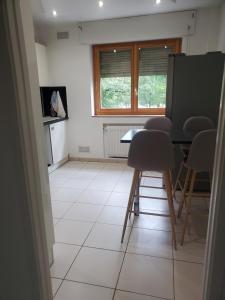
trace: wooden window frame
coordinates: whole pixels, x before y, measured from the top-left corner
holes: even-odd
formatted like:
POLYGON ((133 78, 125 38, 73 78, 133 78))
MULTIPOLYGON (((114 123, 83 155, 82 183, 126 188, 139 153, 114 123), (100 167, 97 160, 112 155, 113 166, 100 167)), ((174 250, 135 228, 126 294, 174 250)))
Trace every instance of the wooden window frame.
POLYGON ((165 115, 165 108, 148 108, 142 109, 138 108, 138 77, 139 72, 138 68, 139 62, 139 48, 151 48, 168 46, 168 47, 172 48, 174 55, 181 52, 182 38, 173 38, 171 39, 166 39, 146 41, 137 42, 119 43, 93 45, 93 59, 94 93, 94 101, 95 115, 97 116, 134 115, 165 115), (112 51, 113 49, 120 50, 124 50, 131 49, 131 108, 117 109, 109 109, 101 108, 100 89, 100 51, 112 51))

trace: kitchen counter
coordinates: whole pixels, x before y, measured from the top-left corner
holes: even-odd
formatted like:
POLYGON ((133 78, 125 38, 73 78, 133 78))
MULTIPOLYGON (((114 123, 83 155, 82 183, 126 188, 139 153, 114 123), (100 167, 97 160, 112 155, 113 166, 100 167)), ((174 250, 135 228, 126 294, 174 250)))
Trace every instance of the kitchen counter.
POLYGON ((59 117, 54 117, 46 116, 48 117, 43 117, 43 122, 44 126, 49 125, 60 122, 70 119, 67 117, 63 118, 59 117))

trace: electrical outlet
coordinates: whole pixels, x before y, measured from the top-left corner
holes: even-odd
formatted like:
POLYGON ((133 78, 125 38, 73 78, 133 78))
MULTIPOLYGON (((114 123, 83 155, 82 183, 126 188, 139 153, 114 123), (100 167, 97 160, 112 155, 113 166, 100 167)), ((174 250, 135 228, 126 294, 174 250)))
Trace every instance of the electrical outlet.
POLYGON ((79 152, 82 153, 89 153, 90 151, 90 147, 88 146, 79 146, 79 152))

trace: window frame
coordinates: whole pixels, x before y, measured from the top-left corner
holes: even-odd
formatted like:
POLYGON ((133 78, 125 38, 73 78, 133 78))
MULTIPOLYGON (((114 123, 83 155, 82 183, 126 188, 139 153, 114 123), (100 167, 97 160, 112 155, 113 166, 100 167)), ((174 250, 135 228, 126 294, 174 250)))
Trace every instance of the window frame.
POLYGON ((171 39, 165 39, 145 41, 131 42, 121 43, 101 44, 93 45, 92 49, 93 51, 93 65, 94 87, 94 110, 95 116, 104 116, 139 115, 165 115, 165 108, 138 108, 138 92, 139 72, 138 68, 139 64, 139 48, 147 48, 164 47, 165 45, 172 48, 174 54, 181 53, 182 38, 173 38, 171 39), (100 51, 111 51, 115 49, 118 50, 131 50, 131 108, 113 109, 101 108, 100 89, 100 51))

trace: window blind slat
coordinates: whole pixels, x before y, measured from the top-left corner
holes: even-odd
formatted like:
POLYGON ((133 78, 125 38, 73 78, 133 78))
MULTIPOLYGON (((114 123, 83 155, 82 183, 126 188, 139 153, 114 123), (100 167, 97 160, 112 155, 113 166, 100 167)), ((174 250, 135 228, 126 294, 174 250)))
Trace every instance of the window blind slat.
POLYGON ((173 51, 169 48, 144 48, 139 50, 139 74, 140 76, 161 75, 165 75, 167 74, 168 66, 168 55, 173 51))
POLYGON ((125 50, 121 51, 117 50, 116 52, 101 52, 100 55, 100 70, 101 78, 118 77, 126 77, 131 76, 131 51, 129 50, 125 50))

